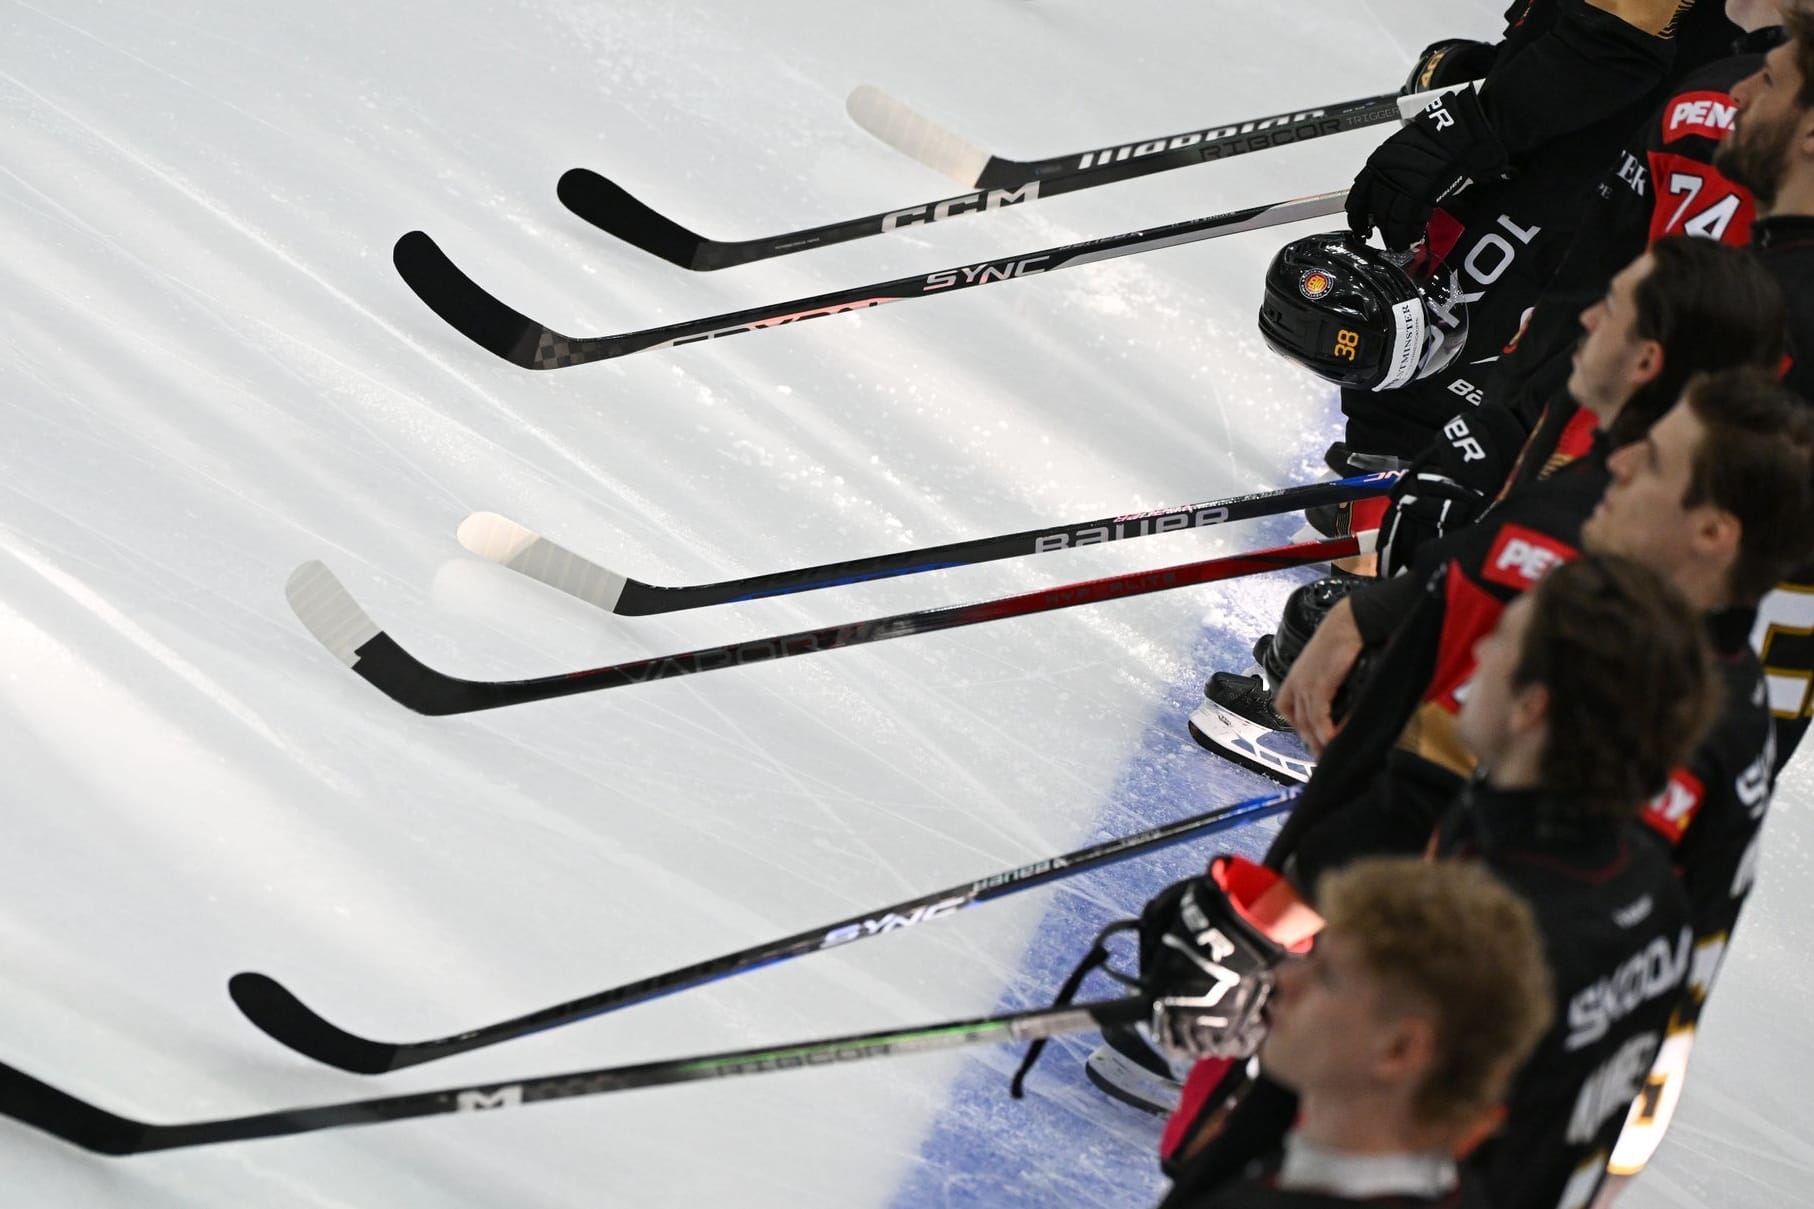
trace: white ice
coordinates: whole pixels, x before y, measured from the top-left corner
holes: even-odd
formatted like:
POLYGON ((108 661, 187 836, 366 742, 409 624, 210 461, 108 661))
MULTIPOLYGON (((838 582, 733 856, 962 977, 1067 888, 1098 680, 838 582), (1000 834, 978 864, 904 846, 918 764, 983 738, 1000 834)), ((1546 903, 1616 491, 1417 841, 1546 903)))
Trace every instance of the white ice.
MULTIPOLYGON (((532 676, 1244 549, 1277 526, 1203 532, 650 620, 616 620, 464 554, 452 534, 469 510, 499 510, 596 559, 656 583, 696 582, 1300 482, 1331 435, 1329 391, 1269 355, 1252 328, 1261 266, 1291 230, 1245 235, 1017 283, 554 374, 529 375, 467 344, 409 294, 388 263, 395 237, 420 226, 498 296, 565 332, 616 332, 1341 187, 1376 139, 1361 133, 716 274, 685 274, 585 227, 553 198, 560 171, 588 165, 695 229, 724 238, 768 234, 951 195, 956 188, 859 132, 842 112, 850 88, 873 82, 984 144, 1025 159, 1392 89, 1424 41, 1495 28, 1497 2, 934 0, 919 5, 541 0, 500 3, 0 2, 0 887, 0 1058, 113 1110, 167 1122, 598 1066, 987 1012, 1021 983, 1020 962, 1050 890, 519 1042, 372 1081, 311 1065, 250 1028, 223 989, 236 970, 274 973, 343 1025, 389 1040, 451 1033, 1077 846, 1152 751, 1201 767, 1168 700, 1194 691, 1204 618, 1232 644, 1265 624, 1284 589, 1276 578, 1198 589, 458 719, 420 718, 388 702, 314 644, 285 607, 283 579, 303 559, 323 558, 398 638, 435 665, 474 677, 532 676)), ((879 1206, 936 1185, 945 1204, 996 1204, 1034 1183, 1052 1204, 1148 1204, 1151 1185, 1104 1191, 1105 1152, 1142 1171, 1151 1125, 1104 1100, 1037 1094, 1000 1118, 1020 1133, 1018 1165, 946 1172, 921 1145, 980 1054, 910 1058, 126 1159, 104 1160, 0 1122, 0 1206, 879 1206), (1098 1143, 1059 1146, 1058 1113, 1098 1143)), ((1814 883, 1808 759, 1777 798, 1762 883, 1707 1021, 1681 1120, 1630 1205, 1774 1206, 1803 1200, 1814 1173, 1801 890, 1814 883)), ((1224 769, 1215 792, 1244 797, 1262 786, 1224 769)), ((1151 802, 1155 818, 1213 802, 1151 802)))

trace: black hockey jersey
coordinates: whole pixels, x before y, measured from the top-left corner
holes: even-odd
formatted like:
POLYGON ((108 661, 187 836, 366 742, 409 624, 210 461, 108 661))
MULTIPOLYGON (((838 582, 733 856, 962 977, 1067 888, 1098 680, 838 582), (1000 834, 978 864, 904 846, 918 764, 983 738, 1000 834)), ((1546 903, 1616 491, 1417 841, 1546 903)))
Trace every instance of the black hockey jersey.
POLYGON ((1755 616, 1748 608, 1714 613, 1706 623, 1716 651, 1724 689, 1722 710, 1714 728, 1695 750, 1687 764, 1672 773, 1667 788, 1647 806, 1641 819, 1668 844, 1690 900, 1696 948, 1693 976, 1677 1016, 1680 1024, 1694 1023, 1756 875, 1761 830, 1774 786, 1774 739, 1761 668, 1746 642, 1755 616))
POLYGON ((1507 147, 1509 177, 1472 186, 1436 212, 1429 224, 1420 271, 1433 272, 1468 305, 1469 337, 1460 358, 1438 373, 1392 392, 1342 391, 1347 443, 1354 450, 1414 458, 1461 404, 1479 402, 1503 348, 1515 339, 1526 312, 1555 272, 1581 220, 1587 193, 1611 156, 1662 96, 1674 74, 1700 67, 1737 34, 1717 4, 1651 0, 1620 4, 1622 18, 1587 0, 1516 0, 1507 11, 1507 32, 1480 94, 1483 111, 1507 147))
POLYGON ((1474 673, 1473 644, 1494 626, 1505 605, 1537 583, 1549 570, 1578 556, 1581 526, 1597 505, 1609 480, 1600 447, 1548 478, 1516 488, 1478 523, 1423 547, 1408 573, 1370 585, 1349 598, 1364 642, 1379 652, 1356 695, 1347 721, 1328 746, 1266 858, 1277 868, 1293 860, 1299 885, 1311 885, 1321 872, 1366 853, 1418 853, 1476 761, 1456 737, 1457 692, 1474 673))
MULTIPOLYGON (((1435 849, 1441 858, 1479 860, 1527 899, 1539 924, 1555 989, 1555 1024, 1512 1084, 1505 1123, 1466 1163, 1497 1209, 1545 1209, 1588 1204, 1604 1175, 1607 1158, 1634 1099, 1643 1087, 1694 958, 1688 900, 1665 851, 1636 823, 1591 817, 1535 791, 1502 791, 1473 781, 1439 823, 1435 849)), ((1296 1096, 1261 1075, 1227 1115, 1204 1114, 1182 1147, 1166 1209, 1218 1204, 1211 1195, 1230 1184, 1256 1156, 1273 1151, 1295 1116, 1296 1096)))
POLYGON ((1485 380, 1483 396, 1521 415, 1527 425, 1568 378, 1571 353, 1579 338, 1579 313, 1599 299, 1611 278, 1656 239, 1674 233, 1708 237, 1740 247, 1748 242, 1757 207, 1748 190, 1729 181, 1712 164, 1713 154, 1730 129, 1736 108, 1730 89, 1759 68, 1763 53, 1782 38, 1779 26, 1745 36, 1736 55, 1722 58, 1685 77, 1627 141, 1597 185, 1580 226, 1512 351, 1485 380))
POLYGON ((1444 857, 1482 860, 1527 900, 1537 917, 1554 986, 1556 1021, 1513 1083, 1504 1126, 1469 1158, 1499 1209, 1549 1209, 1590 1203, 1632 1102, 1643 1087, 1692 964, 1693 940, 1687 898, 1664 851, 1632 824, 1589 818, 1534 791, 1509 792, 1474 783, 1438 831, 1437 850, 1444 857))

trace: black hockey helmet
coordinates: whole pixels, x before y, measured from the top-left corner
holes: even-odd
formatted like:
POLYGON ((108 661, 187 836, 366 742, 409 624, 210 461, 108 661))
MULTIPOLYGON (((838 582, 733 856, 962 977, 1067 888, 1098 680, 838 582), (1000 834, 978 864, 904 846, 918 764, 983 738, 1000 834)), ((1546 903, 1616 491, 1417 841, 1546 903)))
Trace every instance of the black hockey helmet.
POLYGON ((1344 387, 1379 391, 1396 389, 1447 366, 1459 354, 1467 335, 1466 311, 1451 288, 1416 279, 1393 255, 1370 246, 1362 238, 1344 230, 1305 237, 1281 247, 1268 268, 1259 318, 1260 333, 1277 353, 1344 387))

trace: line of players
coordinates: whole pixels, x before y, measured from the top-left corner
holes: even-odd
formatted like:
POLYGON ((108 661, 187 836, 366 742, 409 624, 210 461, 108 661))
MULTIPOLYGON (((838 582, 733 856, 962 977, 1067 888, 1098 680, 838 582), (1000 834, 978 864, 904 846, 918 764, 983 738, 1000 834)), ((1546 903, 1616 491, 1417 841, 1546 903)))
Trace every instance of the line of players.
MULTIPOLYGON (((1814 264, 1814 8, 1798 0, 1514 0, 1501 43, 1437 42, 1420 57, 1406 91, 1484 78, 1482 87, 1449 93, 1376 149, 1349 192, 1350 231, 1294 242, 1269 270, 1260 328, 1275 349, 1341 385, 1347 429, 1328 459, 1343 474, 1395 464, 1406 471, 1383 513, 1340 520, 1380 531, 1379 573, 1301 588, 1257 654, 1273 682, 1218 674, 1206 690, 1213 706, 1297 733, 1315 767, 1260 871, 1224 859, 1152 901, 1142 919, 1142 969, 1161 996, 1150 1033, 1161 1050, 1191 1066, 1161 1145, 1171 1208, 1368 1204, 1604 1207, 1652 1155, 1680 1093, 1695 1028, 1756 873, 1773 780, 1807 729, 1814 668, 1814 300, 1804 285, 1814 264)), ((1172 1073, 1137 1035, 1111 1037, 1094 1076, 1137 1100, 1172 1073)))

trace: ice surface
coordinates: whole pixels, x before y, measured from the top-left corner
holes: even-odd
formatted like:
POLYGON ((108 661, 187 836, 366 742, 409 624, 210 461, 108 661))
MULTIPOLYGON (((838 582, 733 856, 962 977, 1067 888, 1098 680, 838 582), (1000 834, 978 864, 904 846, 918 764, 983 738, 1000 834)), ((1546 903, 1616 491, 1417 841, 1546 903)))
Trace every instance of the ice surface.
MULTIPOLYGON (((247 1026, 224 994, 235 970, 271 972, 345 1026, 389 1040, 441 1035, 781 935, 1262 788, 1197 751, 1182 730, 1206 661, 1234 659, 1289 585, 1263 578, 454 720, 412 716, 368 688, 304 633, 283 599, 292 569, 321 558, 410 649, 455 675, 529 676, 1229 552, 1284 536, 1275 524, 1201 532, 654 619, 614 619, 464 553, 453 532, 471 510, 496 509, 582 554, 655 583, 692 583, 1299 481, 1329 435, 1329 393, 1268 355, 1251 327, 1260 269, 1286 231, 1233 237, 1016 284, 554 374, 529 375, 468 345, 418 303, 390 270, 390 243, 419 226, 502 299, 567 332, 621 331, 1341 187, 1375 139, 1363 133, 705 276, 683 273, 586 228, 553 198, 561 171, 591 166, 690 227, 723 239, 768 234, 951 195, 951 184, 857 131, 842 110, 849 89, 872 82, 975 141, 1023 159, 1387 90, 1432 36, 1492 31, 1498 3, 939 0, 916 6, 518 0, 514 4, 10 1, 0 18, 0 745, 8 819, 0 852, 3 1058, 113 1110, 169 1121, 536 1074, 977 1013, 1048 994, 1092 927, 1183 866, 1184 852, 506 1046, 371 1081, 310 1065, 247 1026)), ((1006 1051, 921 1057, 110 1162, 0 1122, 0 1206, 1144 1205, 1154 1124, 1090 1093, 1058 1052, 1021 1105, 1005 1099, 1006 1051)), ((1800 890, 1811 884, 1806 766, 1780 796, 1763 881, 1709 1019, 1679 1126, 1631 1205, 1784 1205, 1814 1176, 1800 890)))

